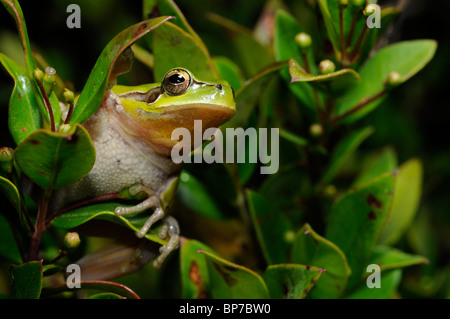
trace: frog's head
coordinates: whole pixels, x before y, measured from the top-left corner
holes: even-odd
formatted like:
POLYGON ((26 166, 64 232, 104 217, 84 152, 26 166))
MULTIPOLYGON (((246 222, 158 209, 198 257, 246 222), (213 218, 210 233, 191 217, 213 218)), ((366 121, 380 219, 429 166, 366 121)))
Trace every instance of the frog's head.
POLYGON ((144 139, 148 142, 160 153, 169 155, 172 148, 178 141, 171 139, 172 133, 177 128, 188 128, 193 138, 194 128, 194 120, 202 120, 202 130, 213 127, 218 127, 232 117, 236 110, 233 90, 226 81, 218 81, 214 83, 209 83, 197 80, 189 71, 181 68, 176 68, 171 70, 165 75, 161 84, 148 84, 135 87, 115 86, 112 90, 118 96, 127 115, 131 117, 134 123, 128 125, 127 130, 132 130, 134 135, 144 139))

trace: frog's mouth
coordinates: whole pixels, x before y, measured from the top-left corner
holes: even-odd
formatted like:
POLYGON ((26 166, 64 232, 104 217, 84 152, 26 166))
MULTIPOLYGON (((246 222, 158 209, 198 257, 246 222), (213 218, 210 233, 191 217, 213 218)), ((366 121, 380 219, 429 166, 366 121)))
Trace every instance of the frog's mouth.
POLYGON ((198 147, 203 141, 203 134, 206 129, 211 128, 217 128, 235 115, 235 108, 226 105, 206 103, 194 103, 192 104, 176 105, 166 107, 158 113, 150 113, 140 110, 133 114, 122 112, 115 113, 120 119, 120 125, 124 128, 127 134, 132 136, 147 144, 158 153, 169 157, 173 147, 182 140, 186 143, 186 139, 190 137, 192 150, 198 147), (202 137, 199 144, 198 135, 202 137))

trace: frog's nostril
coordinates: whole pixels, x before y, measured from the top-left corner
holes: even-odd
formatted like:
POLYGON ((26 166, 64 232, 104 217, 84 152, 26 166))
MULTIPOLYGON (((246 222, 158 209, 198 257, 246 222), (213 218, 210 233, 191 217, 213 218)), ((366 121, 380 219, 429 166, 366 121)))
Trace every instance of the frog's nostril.
POLYGON ((221 84, 217 84, 216 87, 217 88, 220 90, 222 90, 222 85, 221 84))

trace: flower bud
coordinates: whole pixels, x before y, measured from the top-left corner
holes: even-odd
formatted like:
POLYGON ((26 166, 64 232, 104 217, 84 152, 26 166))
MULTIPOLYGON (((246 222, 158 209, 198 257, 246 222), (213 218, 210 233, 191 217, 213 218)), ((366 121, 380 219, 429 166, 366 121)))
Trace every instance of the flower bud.
POLYGON ((35 68, 34 72, 33 70, 33 75, 35 79, 38 83, 41 83, 44 75, 44 72, 38 68, 35 68))
POLYGON ((76 232, 67 232, 64 238, 64 244, 67 249, 73 249, 79 246, 81 241, 78 233, 76 232))
POLYGON ((47 67, 45 70, 45 73, 42 80, 43 80, 44 89, 47 95, 50 95, 56 80, 56 71, 55 69, 51 67, 47 67))
POLYGON ((327 59, 320 62, 319 67, 320 71, 322 74, 326 74, 333 73, 335 70, 335 65, 332 61, 327 59))
POLYGON ((349 6, 348 5, 348 0, 340 0, 338 1, 340 6, 345 7, 349 6))
POLYGON ((68 103, 73 103, 74 99, 74 93, 70 90, 66 88, 64 90, 63 96, 67 104, 68 103))
POLYGON ((366 6, 363 12, 365 16, 369 16, 374 13, 375 13, 377 9, 377 5, 375 4, 370 4, 366 6))
POLYGON ((402 76, 396 71, 390 71, 387 78, 387 84, 390 86, 396 86, 402 83, 402 76))
POLYGON ((62 124, 58 129, 58 133, 64 134, 68 134, 70 131, 72 127, 70 124, 62 124))
POLYGON ((300 32, 295 36, 295 40, 298 45, 303 49, 306 49, 311 46, 312 42, 312 39, 310 35, 304 32, 300 32))
POLYGON ((321 124, 317 123, 311 125, 309 130, 311 135, 315 137, 318 137, 322 135, 323 133, 323 128, 321 124))
POLYGON ((12 172, 13 165, 14 151, 12 148, 7 147, 4 147, 0 148, 0 171, 1 171, 8 174, 12 172))

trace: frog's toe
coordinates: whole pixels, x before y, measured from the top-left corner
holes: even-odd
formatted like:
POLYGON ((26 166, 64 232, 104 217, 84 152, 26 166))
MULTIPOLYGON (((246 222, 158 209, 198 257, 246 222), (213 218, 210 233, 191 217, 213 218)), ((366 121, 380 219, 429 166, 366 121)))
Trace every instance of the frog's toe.
POLYGON ((164 238, 168 235, 171 237, 166 245, 160 247, 160 254, 157 258, 153 263, 154 268, 159 269, 169 254, 173 251, 178 248, 179 242, 179 236, 180 232, 179 225, 175 218, 171 217, 172 216, 167 216, 164 220, 164 224, 162 229, 160 233, 159 232, 159 237, 164 238))

